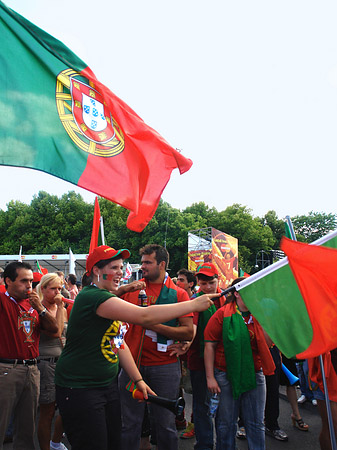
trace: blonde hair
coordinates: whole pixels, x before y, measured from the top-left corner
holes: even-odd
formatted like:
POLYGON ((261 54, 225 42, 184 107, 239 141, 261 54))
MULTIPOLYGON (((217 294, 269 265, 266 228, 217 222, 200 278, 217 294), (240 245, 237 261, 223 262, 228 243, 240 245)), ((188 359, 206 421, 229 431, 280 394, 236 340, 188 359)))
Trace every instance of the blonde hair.
POLYGON ((61 286, 62 282, 61 278, 58 275, 57 273, 47 273, 41 278, 40 282, 37 286, 36 291, 41 301, 42 301, 43 298, 42 289, 43 288, 47 287, 49 284, 50 283, 54 281, 59 281, 61 286))

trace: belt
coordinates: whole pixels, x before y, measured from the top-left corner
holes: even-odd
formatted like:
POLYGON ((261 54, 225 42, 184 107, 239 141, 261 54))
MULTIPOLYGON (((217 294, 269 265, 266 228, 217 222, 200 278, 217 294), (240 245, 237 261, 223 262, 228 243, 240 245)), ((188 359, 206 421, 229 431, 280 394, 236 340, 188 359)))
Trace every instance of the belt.
POLYGON ((50 362, 55 363, 58 361, 59 357, 38 357, 38 361, 46 361, 50 362))
POLYGON ((0 363, 15 364, 34 365, 38 364, 37 363, 37 359, 36 358, 30 359, 26 359, 22 360, 18 359, 8 359, 0 358, 0 363))

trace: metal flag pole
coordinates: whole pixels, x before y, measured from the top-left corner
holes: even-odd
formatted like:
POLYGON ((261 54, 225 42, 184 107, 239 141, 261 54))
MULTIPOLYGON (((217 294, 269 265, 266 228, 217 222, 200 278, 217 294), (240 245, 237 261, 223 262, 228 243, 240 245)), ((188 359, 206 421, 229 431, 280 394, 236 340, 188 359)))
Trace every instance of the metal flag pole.
POLYGON ((100 225, 101 235, 102 245, 105 245, 104 227, 103 221, 103 217, 101 215, 100 220, 100 225))
MULTIPOLYGON (((331 411, 331 407, 330 403, 326 379, 324 365, 322 355, 319 355, 319 360, 322 376, 326 405, 328 421, 330 435, 331 445, 332 450, 337 450, 335 433, 334 428, 332 415, 331 411)), ((297 240, 290 217, 286 215, 287 224, 288 224, 292 240, 297 240)))

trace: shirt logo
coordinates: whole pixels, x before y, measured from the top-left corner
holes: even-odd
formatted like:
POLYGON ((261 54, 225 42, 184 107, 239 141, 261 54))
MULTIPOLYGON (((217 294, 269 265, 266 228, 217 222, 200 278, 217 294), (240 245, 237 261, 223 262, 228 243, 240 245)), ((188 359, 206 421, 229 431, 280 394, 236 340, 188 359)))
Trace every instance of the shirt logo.
POLYGON ((24 342, 28 342, 31 343, 35 342, 33 338, 32 340, 32 336, 34 329, 36 319, 33 315, 32 317, 28 312, 22 312, 20 316, 18 318, 18 329, 19 331, 21 327, 22 328, 24 333, 26 336, 26 338, 24 342))
POLYGON ((103 355, 109 362, 114 363, 118 363, 118 357, 117 355, 119 348, 123 348, 124 336, 128 328, 127 324, 118 321, 114 321, 111 325, 106 331, 101 341, 101 350, 103 355))

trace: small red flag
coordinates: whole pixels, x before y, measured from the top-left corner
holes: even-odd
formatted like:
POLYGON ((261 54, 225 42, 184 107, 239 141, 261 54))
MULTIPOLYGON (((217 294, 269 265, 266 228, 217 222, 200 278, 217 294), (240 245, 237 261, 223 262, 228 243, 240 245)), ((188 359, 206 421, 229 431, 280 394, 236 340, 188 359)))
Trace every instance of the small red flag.
MULTIPOLYGON (((313 355, 319 355, 324 353, 337 347, 337 335, 336 331, 337 319, 337 281, 336 277, 337 263, 337 250, 332 248, 306 244, 283 238, 281 244, 281 248, 286 254, 288 258, 290 267, 304 301, 312 327, 313 335, 311 343, 305 351, 297 355, 298 358, 305 359, 313 355)), ((301 317, 297 317, 298 321, 301 321, 301 317)))
POLYGON ((100 219, 101 217, 99 205, 97 196, 96 195, 94 209, 93 225, 91 239, 89 251, 90 254, 98 245, 98 238, 100 226, 100 219))

